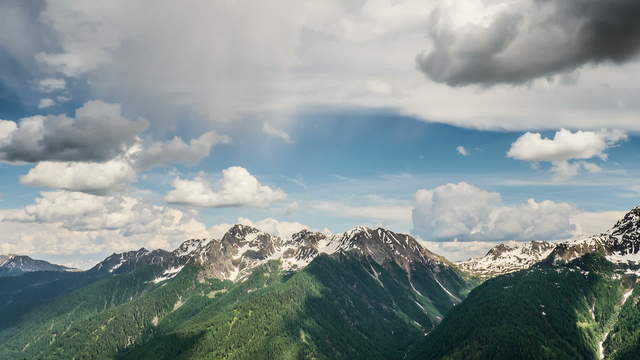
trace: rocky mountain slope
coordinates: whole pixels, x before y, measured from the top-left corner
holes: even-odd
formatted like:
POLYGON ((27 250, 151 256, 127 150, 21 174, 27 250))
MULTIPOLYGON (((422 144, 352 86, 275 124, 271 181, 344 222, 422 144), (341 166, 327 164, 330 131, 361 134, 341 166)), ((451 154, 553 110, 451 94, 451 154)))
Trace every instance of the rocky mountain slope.
POLYGON ((412 344, 434 329, 447 313, 463 300, 476 283, 451 263, 425 249, 413 237, 387 230, 359 227, 344 233, 332 235, 307 231, 298 232, 286 240, 247 226, 235 225, 220 239, 195 239, 185 242, 173 251, 143 249, 112 255, 85 273, 95 280, 68 293, 59 294, 45 305, 29 309, 16 324, 0 331, 0 357, 8 359, 37 358, 65 359, 74 358, 97 359, 119 357, 135 359, 195 359, 217 357, 229 354, 238 359, 272 358, 363 359, 385 359, 402 358, 412 344))
POLYGON ((465 301, 450 312, 440 325, 419 344, 408 358, 417 360, 438 359, 459 360, 468 359, 488 360, 533 359, 604 359, 622 359, 612 354, 629 354, 629 350, 638 345, 638 330, 628 327, 634 322, 629 320, 630 314, 637 320, 639 311, 637 300, 637 276, 618 268, 599 253, 590 253, 566 263, 539 263, 527 270, 491 278, 472 291, 465 301), (631 346, 614 345, 614 339, 631 346), (626 335, 623 339, 613 333, 626 335))
POLYGON ((500 244, 489 250, 485 256, 471 259, 457 263, 458 266, 464 270, 482 277, 491 277, 516 271, 528 268, 536 263, 541 261, 547 258, 555 248, 557 244, 543 241, 534 241, 516 246, 511 246, 504 244, 500 244))
POLYGON ((17 276, 28 272, 45 271, 75 271, 76 269, 71 268, 60 265, 52 264, 46 261, 33 259, 31 257, 22 255, 13 255, 0 255, 0 277, 7 276, 17 276))
POLYGON ((567 262, 593 252, 598 252, 602 254, 610 261, 621 266, 636 269, 640 268, 640 208, 633 208, 607 232, 600 234, 585 236, 562 242, 555 243, 535 241, 515 246, 510 246, 503 244, 498 245, 490 250, 485 256, 471 259, 456 263, 464 270, 482 277, 491 277, 529 268, 534 264, 542 261, 554 263, 567 262))

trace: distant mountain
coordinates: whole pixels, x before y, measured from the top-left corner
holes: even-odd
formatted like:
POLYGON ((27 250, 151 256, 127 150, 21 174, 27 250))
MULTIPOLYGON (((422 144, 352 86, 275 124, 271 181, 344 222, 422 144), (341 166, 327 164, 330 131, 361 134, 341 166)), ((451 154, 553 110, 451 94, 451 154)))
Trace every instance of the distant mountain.
POLYGON ((451 311, 439 326, 411 351, 408 359, 479 359, 607 359, 616 360, 640 358, 640 243, 640 208, 635 208, 629 212, 607 232, 555 244, 533 243, 514 248, 499 245, 482 258, 463 263, 463 267, 487 276, 494 276, 472 291, 464 302, 451 311), (509 273, 495 276, 501 271, 509 273))
POLYGON ((60 265, 52 264, 46 261, 33 259, 31 257, 22 255, 0 255, 0 277, 11 276, 17 276, 28 272, 45 271, 75 271, 75 269, 60 265))
POLYGON ((286 240, 251 227, 236 224, 220 239, 191 239, 171 252, 145 249, 112 255, 85 273, 100 279, 55 298, 47 304, 31 310, 15 325, 0 332, 0 358, 12 359, 33 358, 62 359, 76 358, 99 359, 117 356, 133 359, 191 359, 220 358, 231 354, 238 359, 270 358, 365 359, 401 359, 412 345, 433 329, 460 302, 477 283, 451 263, 425 249, 413 237, 387 230, 359 227, 345 233, 332 235, 302 230, 286 240))
POLYGON ((456 263, 460 268, 473 274, 486 278, 526 269, 537 263, 542 261, 554 263, 568 262, 589 253, 597 252, 602 254, 610 261, 618 265, 634 268, 640 268, 640 208, 633 208, 607 232, 600 234, 585 236, 562 242, 553 243, 541 241, 535 241, 515 246, 509 246, 505 244, 500 244, 493 248, 484 256, 456 263))
POLYGON ((536 241, 518 246, 498 245, 482 257, 455 264, 427 250, 412 237, 381 228, 358 227, 344 233, 328 234, 304 230, 284 239, 244 225, 234 225, 219 239, 189 239, 173 251, 140 249, 111 255, 86 272, 35 272, 0 280, 0 358, 5 359, 203 359, 447 359, 608 359, 617 360, 636 359, 640 349, 640 245, 640 209, 633 209, 605 233, 558 243, 536 241))
POLYGON ((513 272, 528 268, 536 263, 541 261, 547 258, 555 248, 557 244, 543 241, 533 241, 516 246, 509 246, 504 244, 500 244, 489 250, 485 256, 471 259, 456 263, 459 267, 466 271, 486 278, 513 272))

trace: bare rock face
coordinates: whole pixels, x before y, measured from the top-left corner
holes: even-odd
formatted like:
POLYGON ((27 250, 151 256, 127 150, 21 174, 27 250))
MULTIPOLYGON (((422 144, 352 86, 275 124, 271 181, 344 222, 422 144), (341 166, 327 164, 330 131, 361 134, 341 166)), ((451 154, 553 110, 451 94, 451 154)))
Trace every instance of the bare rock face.
POLYGON ((243 278, 250 273, 252 269, 271 260, 278 260, 284 270, 298 270, 304 268, 315 258, 321 254, 354 254, 369 257, 381 265, 392 262, 409 272, 413 263, 434 264, 444 263, 443 259, 425 249, 411 236, 392 232, 383 228, 374 229, 358 227, 341 234, 330 235, 304 230, 294 234, 290 239, 284 239, 245 225, 235 225, 219 241, 214 240, 193 253, 194 261, 202 267, 201 278, 215 278, 236 281, 243 278))
POLYGON ((88 271, 96 273, 110 273, 117 274, 131 271, 140 266, 147 265, 151 265, 172 266, 178 263, 178 258, 172 253, 161 249, 153 250, 149 250, 142 248, 138 250, 120 253, 115 253, 111 255, 104 260, 93 267, 88 271))

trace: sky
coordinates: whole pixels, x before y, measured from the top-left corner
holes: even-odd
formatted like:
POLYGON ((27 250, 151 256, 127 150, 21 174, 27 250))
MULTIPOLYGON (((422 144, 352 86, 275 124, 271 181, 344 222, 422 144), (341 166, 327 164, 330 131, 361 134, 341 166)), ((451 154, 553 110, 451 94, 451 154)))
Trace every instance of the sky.
POLYGON ((19 254, 86 269, 110 254, 144 247, 172 249, 188 238, 219 238, 231 224, 243 223, 286 238, 302 228, 337 233, 362 225, 409 233, 433 251, 456 261, 479 255, 499 242, 558 241, 607 230, 628 210, 640 204, 640 102, 637 96, 637 80, 640 76, 640 3, 632 0, 480 0, 472 2, 461 0, 281 0, 258 2, 245 0, 129 1, 92 2, 6 0, 0 4, 0 254, 19 254))

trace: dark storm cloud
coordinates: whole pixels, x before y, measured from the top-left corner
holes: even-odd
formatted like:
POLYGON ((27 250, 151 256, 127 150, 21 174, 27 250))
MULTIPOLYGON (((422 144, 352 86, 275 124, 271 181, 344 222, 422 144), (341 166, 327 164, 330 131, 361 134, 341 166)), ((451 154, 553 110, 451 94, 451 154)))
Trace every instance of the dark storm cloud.
POLYGON ((533 0, 518 6, 510 4, 486 27, 475 26, 455 29, 448 20, 454 13, 444 8, 439 8, 432 13, 429 32, 434 44, 432 51, 417 56, 418 67, 432 80, 454 86, 460 86, 472 84, 491 85, 502 83, 520 84, 534 79, 572 71, 586 64, 597 64, 605 62, 624 63, 634 58, 640 49, 640 0, 533 0))
POLYGON ((136 140, 138 135, 147 128, 148 123, 145 119, 129 120, 123 117, 119 105, 106 103, 99 101, 90 101, 76 111, 75 117, 71 118, 64 115, 40 116, 22 119, 19 123, 8 121, 0 121, 0 160, 11 162, 68 161, 107 161, 126 151, 136 140))

